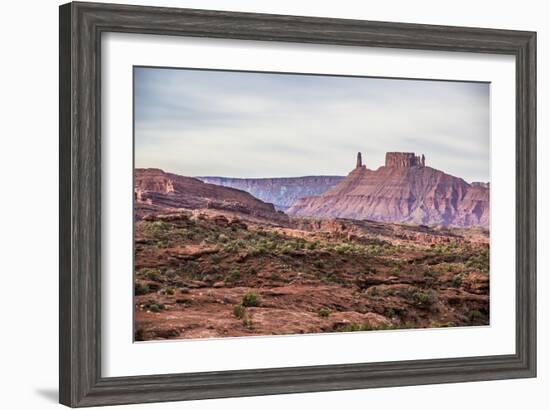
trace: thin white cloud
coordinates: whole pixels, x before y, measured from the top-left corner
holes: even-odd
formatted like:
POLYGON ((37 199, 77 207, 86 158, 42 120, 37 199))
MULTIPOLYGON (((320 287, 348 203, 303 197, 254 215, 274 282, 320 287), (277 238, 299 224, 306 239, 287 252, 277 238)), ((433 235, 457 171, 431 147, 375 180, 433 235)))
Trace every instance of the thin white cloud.
POLYGON ((385 151, 411 151, 425 154, 429 165, 470 181, 489 181, 489 84, 360 78, 141 68, 136 70, 135 82, 136 90, 135 144, 136 167, 158 167, 184 175, 213 175, 245 177, 320 175, 344 175, 353 168, 355 152, 366 152, 367 165, 372 168, 382 165, 385 151))

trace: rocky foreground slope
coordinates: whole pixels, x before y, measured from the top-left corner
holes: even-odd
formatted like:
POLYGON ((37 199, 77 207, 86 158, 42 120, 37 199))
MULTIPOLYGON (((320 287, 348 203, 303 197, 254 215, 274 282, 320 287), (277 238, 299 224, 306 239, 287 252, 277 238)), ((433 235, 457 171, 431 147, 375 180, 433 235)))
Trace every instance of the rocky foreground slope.
POLYGON ((490 190, 488 184, 478 183, 469 184, 462 179, 425 165, 425 159, 416 156, 412 153, 387 153, 385 165, 373 171, 362 165, 359 157, 356 168, 344 179, 323 194, 299 199, 286 211, 289 215, 328 218, 345 218, 432 225, 473 226, 489 227, 489 196, 490 190))
POLYGON ((209 209, 167 214, 151 214, 135 223, 135 341, 146 340, 364 331, 387 329, 489 325, 489 250, 488 231, 481 228, 433 228, 366 221, 298 219, 289 227, 243 220, 231 213, 209 209))
POLYGON ((209 177, 195 177, 204 182, 212 184, 234 188, 248 192, 257 198, 265 202, 274 204, 277 210, 285 210, 289 208, 300 198, 322 194, 340 182, 345 177, 341 176, 312 176, 281 178, 237 178, 215 177, 207 176, 209 177))

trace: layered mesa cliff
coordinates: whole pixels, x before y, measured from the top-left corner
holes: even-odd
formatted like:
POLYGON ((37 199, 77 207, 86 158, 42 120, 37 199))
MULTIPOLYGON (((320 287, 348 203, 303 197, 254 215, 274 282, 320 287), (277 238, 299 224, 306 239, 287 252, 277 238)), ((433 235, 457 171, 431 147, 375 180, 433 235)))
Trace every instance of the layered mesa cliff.
POLYGON ((206 183, 194 178, 182 176, 165 172, 159 169, 151 168, 147 169, 135 169, 134 180, 135 210, 137 219, 148 213, 173 209, 212 209, 246 214, 272 220, 276 219, 287 218, 284 214, 277 212, 273 204, 264 202, 241 190, 206 183))
POLYGON ((300 198, 318 195, 322 194, 339 183, 345 177, 341 176, 313 176, 278 178, 237 178, 215 177, 195 177, 206 183, 229 187, 245 191, 257 198, 265 202, 274 204, 276 209, 285 211, 289 208, 300 198))
POLYGON ((413 153, 386 153, 385 165, 375 170, 368 169, 363 165, 359 153, 356 168, 335 186, 323 194, 299 199, 287 211, 288 215, 330 218, 366 219, 380 221, 409 223, 429 225, 436 224, 456 226, 489 226, 489 185, 485 183, 468 183, 462 179, 425 165, 425 156, 417 156, 413 153))

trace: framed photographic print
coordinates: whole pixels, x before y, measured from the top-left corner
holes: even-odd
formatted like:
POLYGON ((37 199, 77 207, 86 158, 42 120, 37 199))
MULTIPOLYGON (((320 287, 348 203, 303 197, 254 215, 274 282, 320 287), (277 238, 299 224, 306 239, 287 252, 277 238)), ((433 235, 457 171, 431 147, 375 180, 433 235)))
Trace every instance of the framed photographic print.
POLYGON ((532 377, 536 376, 536 133, 536 36, 533 32, 89 3, 70 3, 60 7, 60 403, 73 407, 532 377))

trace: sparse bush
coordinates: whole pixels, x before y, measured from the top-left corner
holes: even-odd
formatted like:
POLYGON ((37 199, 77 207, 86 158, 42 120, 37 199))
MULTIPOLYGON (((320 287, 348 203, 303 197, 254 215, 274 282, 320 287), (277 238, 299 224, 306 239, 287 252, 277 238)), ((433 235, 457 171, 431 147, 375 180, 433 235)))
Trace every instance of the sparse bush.
POLYGON ((468 311, 468 316, 470 321, 473 322, 477 321, 475 320, 480 320, 484 318, 485 316, 483 313, 476 309, 475 309, 468 311))
POLYGON ((152 281, 158 281, 160 278, 160 273, 159 269, 149 268, 142 268, 138 273, 138 275, 146 278, 152 281))
POLYGON ((323 307, 318 311, 318 315, 322 318, 326 318, 330 316, 331 310, 327 308, 323 307))
POLYGON ((247 311, 245 307, 241 304, 238 304, 233 306, 233 315, 238 319, 242 320, 243 325, 250 329, 254 327, 253 326, 250 314, 247 311))
POLYGON ((363 269, 363 272, 366 274, 376 274, 377 272, 377 270, 373 267, 369 266, 365 266, 363 269))
POLYGON ((343 243, 345 244, 340 244, 335 247, 335 251, 340 254, 342 255, 352 253, 353 249, 353 248, 351 245, 347 244, 343 243))
POLYGON ((451 286, 455 288, 459 288, 462 283, 463 277, 461 274, 460 274, 453 276, 453 277, 451 281, 451 286))
POLYGON ((237 248, 244 248, 246 245, 244 241, 239 239, 234 242, 234 246, 237 248))
POLYGON ((306 246, 307 249, 310 250, 314 250, 318 248, 319 244, 318 240, 313 242, 308 242, 306 246))
POLYGON ((194 279, 198 276, 198 263, 195 261, 188 261, 182 269, 186 272, 185 273, 189 278, 194 279))
POLYGON ((483 273, 489 273, 489 264, 490 260, 489 255, 489 249, 484 249, 477 254, 469 258, 465 263, 465 267, 473 270, 477 270, 483 273))
POLYGON ((242 305, 246 307, 256 307, 260 305, 260 299, 258 295, 254 293, 249 292, 249 293, 244 294, 242 298, 242 305))
POLYGON ((384 293, 385 293, 385 296, 394 296, 396 295, 396 291, 395 290, 390 288, 391 289, 386 289, 384 293))
POLYGON ((322 277, 322 281, 326 283, 331 283, 338 282, 338 280, 337 276, 333 273, 329 273, 322 277))
POLYGON ((379 296, 380 292, 378 288, 375 286, 373 286, 369 288, 368 287, 367 292, 366 292, 369 297, 375 297, 379 296))
POLYGON ((241 278, 241 274, 239 270, 233 270, 226 274, 225 280, 229 282, 233 282, 237 281, 241 278))
POLYGON ((157 302, 153 300, 149 300, 144 306, 145 308, 154 313, 157 313, 161 311, 161 310, 165 310, 166 306, 162 303, 157 302))
POLYGON ((420 304, 424 306, 428 306, 432 305, 435 301, 436 297, 434 293, 430 291, 426 292, 422 291, 417 291, 414 295, 415 300, 420 304))
POLYGON ((140 282, 136 282, 135 284, 134 291, 136 292, 134 292, 136 296, 140 295, 144 295, 150 293, 150 289, 148 285, 140 282))
POLYGON ((175 294, 175 292, 173 288, 171 287, 167 287, 161 290, 161 294, 171 296, 175 294))
POLYGON ((281 249, 282 253, 288 255, 288 254, 292 254, 295 250, 294 246, 290 243, 286 243, 288 244, 283 245, 281 249))
POLYGON ((150 224, 152 225, 150 226, 152 233, 158 233, 163 232, 169 230, 171 226, 169 223, 162 221, 156 221, 150 224))
POLYGON ((241 319, 243 319, 245 314, 245 309, 243 305, 241 304, 237 304, 233 306, 233 314, 236 318, 241 319))
POLYGON ((226 243, 223 248, 224 251, 228 253, 233 253, 237 251, 238 250, 234 243, 226 243))
POLYGON ((345 332, 350 332, 361 331, 363 327, 362 325, 355 323, 350 323, 342 330, 345 332))
POLYGON ((377 330, 386 330, 393 329, 396 328, 392 325, 387 325, 383 323, 375 324, 377 325, 372 325, 368 322, 362 323, 364 324, 351 323, 342 329, 345 332, 368 331, 377 330))
POLYGON ((152 224, 154 228, 160 229, 164 230, 169 229, 170 226, 171 225, 164 221, 156 221, 152 224))
POLYGON ((373 245, 369 247, 369 253, 375 256, 381 255, 383 251, 382 247, 381 247, 378 245, 373 245))
POLYGON ((170 247, 170 242, 166 240, 161 239, 156 242, 156 247, 160 249, 162 249, 170 247))

